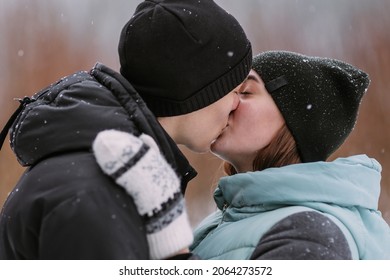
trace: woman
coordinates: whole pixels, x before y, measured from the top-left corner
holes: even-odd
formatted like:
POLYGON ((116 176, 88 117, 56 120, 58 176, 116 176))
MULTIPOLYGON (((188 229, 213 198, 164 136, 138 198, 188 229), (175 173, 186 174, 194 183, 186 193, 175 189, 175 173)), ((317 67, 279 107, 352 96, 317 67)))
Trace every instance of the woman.
MULTIPOLYGON (((367 74, 346 63, 332 59, 305 56, 300 54, 282 51, 260 53, 253 60, 253 69, 244 83, 237 88, 240 100, 239 106, 229 117, 228 125, 211 146, 212 152, 226 161, 225 170, 229 176, 221 178, 214 195, 218 210, 205 219, 195 231, 195 240, 191 248, 192 252, 204 259, 390 259, 390 230, 377 208, 380 190, 381 166, 376 160, 360 155, 326 162, 327 158, 345 141, 355 125, 360 102, 369 84, 367 74)), ((177 184, 149 182, 133 184, 135 178, 142 178, 143 170, 152 168, 156 170, 158 154, 139 157, 138 152, 143 144, 141 140, 108 132, 111 137, 98 137, 95 141, 95 155, 100 165, 106 173, 112 176, 118 170, 122 170, 121 176, 114 179, 133 196, 140 213, 152 221, 160 220, 159 226, 168 228, 179 235, 185 224, 175 217, 180 215, 173 213, 168 217, 153 217, 154 208, 159 209, 164 207, 157 197, 174 195, 177 184), (124 157, 126 149, 132 151, 132 155, 124 157), (114 163, 115 169, 108 168, 114 163), (134 186, 146 186, 141 189, 134 186)), ((162 235, 153 239, 150 244, 164 244, 164 240, 179 237, 162 235)), ((162 174, 170 174, 165 161, 158 161, 162 174)))
POLYGON ((377 209, 380 189, 381 167, 377 161, 364 155, 338 159, 332 162, 324 162, 344 141, 354 127, 360 102, 369 84, 368 75, 346 63, 330 59, 305 56, 289 52, 266 52, 256 56, 253 61, 253 69, 240 89, 240 105, 231 116, 227 127, 212 146, 212 151, 226 161, 225 168, 228 176, 221 179, 214 195, 218 210, 203 221, 196 231, 192 251, 205 259, 390 259, 390 229, 377 209))

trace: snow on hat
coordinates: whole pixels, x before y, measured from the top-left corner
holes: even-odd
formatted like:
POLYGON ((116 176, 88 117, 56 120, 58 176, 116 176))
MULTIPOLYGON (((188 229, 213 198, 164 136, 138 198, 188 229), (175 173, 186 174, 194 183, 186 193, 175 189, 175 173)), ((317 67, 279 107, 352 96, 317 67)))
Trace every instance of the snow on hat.
POLYGON ((302 162, 324 161, 343 143, 353 129, 357 120, 358 110, 361 100, 369 85, 370 81, 366 73, 345 62, 329 58, 313 57, 286 51, 268 51, 255 56, 253 60, 253 67, 263 80, 268 91, 271 95, 282 114, 296 142, 302 162))
POLYGON ((132 18, 127 22, 122 31, 118 48, 121 68, 120 72, 136 89, 153 113, 158 117, 179 115, 189 113, 207 106, 226 95, 244 80, 251 69, 252 59, 251 45, 242 28, 235 18, 211 0, 149 0, 139 4, 132 18))

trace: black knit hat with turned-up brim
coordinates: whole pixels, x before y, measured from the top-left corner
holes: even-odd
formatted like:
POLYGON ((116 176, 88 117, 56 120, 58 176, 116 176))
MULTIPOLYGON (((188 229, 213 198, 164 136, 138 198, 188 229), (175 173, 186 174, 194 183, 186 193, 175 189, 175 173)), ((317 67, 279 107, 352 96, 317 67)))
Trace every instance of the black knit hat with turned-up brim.
POLYGON ((218 100, 230 92, 245 79, 251 68, 252 60, 251 45, 243 29, 235 18, 211 0, 147 0, 138 5, 132 18, 127 22, 122 31, 118 48, 121 68, 120 72, 135 88, 151 110, 157 117, 172 116, 186 114, 207 106, 218 100))
POLYGON ((282 114, 296 142, 302 162, 325 161, 345 140, 354 128, 357 118, 359 106, 363 96, 369 86, 370 80, 366 73, 350 64, 334 59, 308 56, 296 53, 284 51, 272 51, 262 53, 254 57, 253 68, 261 77, 266 87, 282 114))

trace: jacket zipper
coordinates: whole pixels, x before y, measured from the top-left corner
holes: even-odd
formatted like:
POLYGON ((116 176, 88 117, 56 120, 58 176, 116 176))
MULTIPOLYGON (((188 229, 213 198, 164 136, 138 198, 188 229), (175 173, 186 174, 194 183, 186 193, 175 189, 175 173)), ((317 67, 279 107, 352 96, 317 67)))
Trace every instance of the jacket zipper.
POLYGON ((226 202, 225 202, 222 209, 222 216, 220 221, 218 225, 218 226, 221 225, 224 220, 225 215, 226 211, 229 206, 230 205, 226 202))

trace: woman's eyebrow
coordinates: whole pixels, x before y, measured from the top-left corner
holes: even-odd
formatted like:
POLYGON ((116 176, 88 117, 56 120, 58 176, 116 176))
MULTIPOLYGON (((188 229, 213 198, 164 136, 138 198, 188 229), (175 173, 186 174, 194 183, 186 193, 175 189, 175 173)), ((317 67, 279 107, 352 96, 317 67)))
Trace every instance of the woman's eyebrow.
POLYGON ((256 82, 259 82, 259 80, 257 76, 253 74, 249 74, 247 77, 247 80, 252 80, 256 82))

